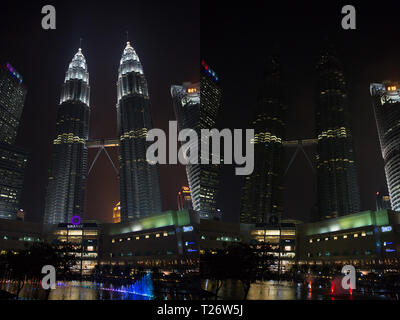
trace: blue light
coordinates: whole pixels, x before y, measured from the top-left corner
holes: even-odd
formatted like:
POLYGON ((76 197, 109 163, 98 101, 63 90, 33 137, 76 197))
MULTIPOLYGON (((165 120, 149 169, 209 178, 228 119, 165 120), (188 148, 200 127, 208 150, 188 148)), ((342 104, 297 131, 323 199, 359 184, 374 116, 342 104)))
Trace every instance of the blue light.
POLYGON ((193 226, 183 226, 183 232, 188 232, 193 231, 193 226))
POLYGON ((384 251, 389 252, 394 252, 397 250, 393 249, 387 249, 384 251))
POLYGON ((392 231, 392 227, 390 226, 383 226, 382 228, 381 226, 381 231, 384 232, 388 232, 392 231))
POLYGON ((191 252, 196 252, 199 250, 193 249, 189 249, 186 251, 191 252))

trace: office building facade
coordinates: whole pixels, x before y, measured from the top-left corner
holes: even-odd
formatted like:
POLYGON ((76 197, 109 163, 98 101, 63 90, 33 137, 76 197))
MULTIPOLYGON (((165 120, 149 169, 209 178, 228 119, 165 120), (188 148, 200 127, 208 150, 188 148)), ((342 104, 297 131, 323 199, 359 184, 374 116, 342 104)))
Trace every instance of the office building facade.
POLYGON ((281 73, 279 60, 277 56, 272 56, 267 59, 264 71, 262 84, 257 101, 255 116, 251 126, 254 130, 254 170, 252 174, 245 177, 244 188, 243 186, 240 220, 243 223, 269 223, 273 221, 278 221, 283 210, 283 142, 285 131, 285 113, 286 109, 283 100, 281 73))
POLYGON ((28 157, 28 152, 21 148, 14 146, 27 92, 26 88, 23 84, 23 79, 13 66, 8 63, 0 67, 0 219, 7 219, 12 220, 17 219, 18 210, 20 209, 20 204, 23 187, 24 175, 28 157))
POLYGON ((120 173, 120 190, 121 222, 127 222, 144 217, 156 212, 161 212, 161 197, 158 166, 157 164, 149 163, 146 158, 146 153, 147 147, 152 143, 146 141, 147 132, 152 128, 152 122, 148 89, 141 62, 133 47, 132 47, 128 41, 121 58, 118 74, 117 89, 118 98, 117 107, 118 134, 120 140, 119 151, 120 173))
POLYGON ((0 143, 0 219, 6 219, 13 220, 17 219, 18 212, 20 209, 20 203, 23 189, 24 175, 28 159, 28 152, 21 148, 8 144, 0 143))
POLYGON ((316 114, 316 135, 318 139, 317 150, 317 175, 318 197, 318 207, 321 219, 326 219, 346 215, 360 210, 360 200, 352 136, 350 127, 346 88, 346 84, 341 66, 332 49, 327 49, 321 56, 317 65, 317 82, 316 93, 317 97, 316 114))
POLYGON ((398 83, 390 81, 386 81, 382 83, 372 83, 370 86, 370 91, 373 103, 373 108, 375 116, 382 157, 384 162, 384 167, 392 210, 400 211, 400 175, 398 171, 400 164, 400 129, 398 126, 400 119, 400 113, 399 109, 400 105, 400 92, 398 83))
POLYGON ((27 91, 26 87, 22 83, 23 79, 21 75, 17 72, 13 66, 8 63, 5 65, 0 67, 0 143, 14 144, 17 134, 19 124, 22 113, 27 91))
MULTIPOLYGON (((171 87, 171 93, 173 100, 174 110, 178 125, 178 130, 190 128, 196 131, 198 138, 198 147, 204 143, 201 139, 201 129, 211 129, 215 128, 221 99, 221 90, 217 74, 213 71, 205 61, 201 62, 201 74, 200 83, 193 84, 188 82, 181 85, 175 85, 171 87)), ((211 158, 212 152, 209 153, 210 157, 209 164, 200 164, 201 160, 201 153, 197 149, 198 155, 199 163, 186 165, 187 177, 192 199, 193 209, 197 211, 202 219, 213 219, 217 213, 217 202, 219 189, 220 171, 220 164, 212 164, 211 158)))
POLYGON ((85 143, 88 138, 90 109, 89 104, 90 94, 89 75, 86 61, 80 47, 68 67, 62 88, 60 101, 57 112, 56 137, 53 142, 53 148, 46 200, 44 223, 50 224, 69 223, 72 217, 77 215, 83 218, 85 205, 87 163, 87 148, 85 143))

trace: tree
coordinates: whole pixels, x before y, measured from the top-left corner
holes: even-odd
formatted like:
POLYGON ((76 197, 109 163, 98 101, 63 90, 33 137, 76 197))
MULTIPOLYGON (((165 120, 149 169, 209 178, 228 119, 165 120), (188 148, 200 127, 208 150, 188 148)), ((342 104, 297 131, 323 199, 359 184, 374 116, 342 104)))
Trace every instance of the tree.
MULTIPOLYGON (((72 268, 76 263, 76 259, 74 255, 74 248, 70 245, 63 245, 62 247, 58 247, 52 244, 46 243, 34 243, 28 250, 28 255, 29 267, 27 271, 27 276, 34 279, 40 279, 44 276, 41 272, 44 265, 52 265, 56 270, 57 274, 57 278, 65 278, 72 275, 72 268)), ((48 299, 51 289, 46 289, 46 300, 48 299)))
POLYGON ((28 255, 29 257, 28 250, 22 250, 18 252, 14 251, 9 251, 7 254, 7 261, 8 273, 11 279, 15 280, 17 286, 16 299, 18 300, 21 291, 25 283, 27 275, 29 263, 28 255))
POLYGON ((201 277, 203 279, 209 279, 214 281, 216 285, 215 292, 215 300, 217 300, 219 290, 220 290, 224 282, 227 278, 226 267, 224 259, 225 258, 226 250, 217 250, 212 252, 208 251, 201 255, 200 265, 201 277))
MULTIPOLYGON (((34 243, 28 248, 20 251, 8 252, 6 259, 8 274, 10 278, 17 281, 17 293, 16 291, 17 300, 27 278, 39 280, 43 278, 42 269, 44 265, 52 265, 56 269, 57 277, 64 277, 71 274, 71 268, 76 262, 72 247, 68 245, 59 248, 52 244, 46 243, 34 243)), ((46 300, 48 298, 51 288, 46 291, 46 300)))
POLYGON ((235 243, 228 247, 225 253, 224 258, 224 265, 228 266, 225 270, 227 279, 228 278, 237 280, 241 282, 243 286, 244 292, 243 300, 246 299, 251 285, 256 279, 258 271, 259 271, 260 261, 264 261, 260 257, 257 251, 254 246, 249 244, 243 243, 235 243))

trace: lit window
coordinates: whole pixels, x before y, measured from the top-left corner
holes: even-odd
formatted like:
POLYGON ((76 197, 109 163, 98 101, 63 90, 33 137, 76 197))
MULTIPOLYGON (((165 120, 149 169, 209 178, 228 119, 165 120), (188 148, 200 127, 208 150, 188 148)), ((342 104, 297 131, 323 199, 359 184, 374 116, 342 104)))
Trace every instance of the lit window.
POLYGON ((135 239, 138 240, 141 238, 138 236, 137 235, 135 239))
POLYGON ((145 238, 148 239, 149 237, 149 235, 146 235, 145 238))
POLYGON ((321 241, 320 240, 320 238, 317 238, 317 242, 321 241))
POLYGON ((129 241, 132 239, 129 237, 126 239, 129 241))
POLYGON ((314 241, 311 239, 309 239, 309 243, 312 243, 314 241))
POLYGON ((124 240, 121 238, 120 237, 119 242, 122 242, 124 240))
POLYGON ((327 237, 326 236, 325 241, 328 241, 330 239, 327 237))
POLYGON ((347 235, 343 235, 343 238, 346 239, 347 237, 347 235))
POLYGON ((336 236, 335 235, 333 239, 336 240, 339 238, 336 236))
POLYGON ((364 232, 362 232, 361 236, 365 237, 366 235, 366 233, 364 232))
POLYGON ((94 247, 92 246, 88 246, 87 249, 87 251, 93 251, 94 249, 94 247))
POLYGON ((115 243, 115 239, 111 239, 113 240, 110 242, 115 243))
POLYGON ((354 234, 354 238, 357 238, 358 236, 358 234, 354 234))
POLYGON ((156 238, 160 237, 160 234, 156 234, 156 238))
POLYGON ((168 236, 168 234, 169 233, 165 232, 163 234, 164 237, 168 236))

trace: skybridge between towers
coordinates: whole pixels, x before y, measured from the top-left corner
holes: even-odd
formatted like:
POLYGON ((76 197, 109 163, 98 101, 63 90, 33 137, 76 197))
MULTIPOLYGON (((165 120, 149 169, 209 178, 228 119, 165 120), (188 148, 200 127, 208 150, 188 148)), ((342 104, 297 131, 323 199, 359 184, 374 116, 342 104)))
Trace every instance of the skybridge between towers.
POLYGON ((86 143, 86 147, 89 149, 97 148, 98 150, 94 159, 89 168, 87 175, 89 176, 90 173, 101 152, 104 151, 104 152, 111 163, 117 175, 118 176, 119 176, 119 172, 116 165, 115 165, 106 149, 107 148, 118 147, 121 141, 117 138, 110 138, 108 139, 101 139, 87 140, 86 143))
POLYGON ((286 175, 289 169, 296 157, 300 150, 301 151, 302 151, 305 157, 310 165, 311 169, 314 174, 316 173, 313 163, 307 154, 304 148, 304 147, 317 145, 318 143, 318 139, 301 139, 297 140, 283 141, 283 146, 286 147, 295 147, 296 149, 292 156, 286 169, 284 173, 284 177, 286 175))

